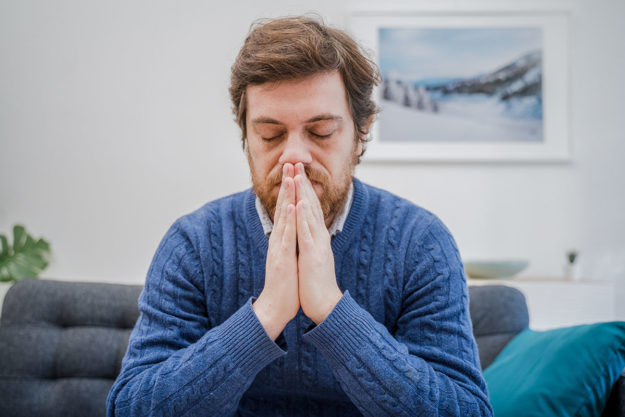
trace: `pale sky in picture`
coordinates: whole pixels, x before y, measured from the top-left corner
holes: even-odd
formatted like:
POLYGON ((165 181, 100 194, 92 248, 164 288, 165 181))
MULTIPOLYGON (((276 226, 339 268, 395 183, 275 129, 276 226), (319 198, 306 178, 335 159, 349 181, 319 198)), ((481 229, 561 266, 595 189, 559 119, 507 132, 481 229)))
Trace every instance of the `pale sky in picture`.
POLYGON ((384 77, 398 77, 404 80, 413 82, 425 79, 440 78, 465 78, 491 72, 529 52, 542 49, 542 31, 540 27, 523 27, 513 28, 430 28, 426 29, 406 28, 379 28, 379 42, 380 68, 384 77))

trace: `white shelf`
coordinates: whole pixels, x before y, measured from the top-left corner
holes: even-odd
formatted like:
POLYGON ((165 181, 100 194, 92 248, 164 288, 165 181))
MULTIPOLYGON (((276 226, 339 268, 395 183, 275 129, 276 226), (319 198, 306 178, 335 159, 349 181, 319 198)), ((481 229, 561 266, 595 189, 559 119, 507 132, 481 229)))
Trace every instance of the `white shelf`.
POLYGON ((535 330, 543 330, 575 325, 615 320, 614 287, 611 282, 585 280, 573 281, 556 278, 518 278, 514 279, 468 279, 468 285, 506 285, 517 288, 523 292, 527 301, 530 318, 530 327, 535 330))

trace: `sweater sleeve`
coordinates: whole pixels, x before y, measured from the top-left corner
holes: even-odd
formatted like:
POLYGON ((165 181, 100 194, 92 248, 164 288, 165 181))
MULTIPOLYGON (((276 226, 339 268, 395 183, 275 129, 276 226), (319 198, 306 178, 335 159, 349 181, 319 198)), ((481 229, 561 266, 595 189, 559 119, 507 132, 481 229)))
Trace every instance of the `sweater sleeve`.
POLYGON ((286 354, 267 334, 252 309, 253 296, 231 316, 220 325, 210 328, 207 313, 199 259, 190 241, 177 222, 170 229, 159 246, 149 269, 144 289, 139 299, 140 316, 131 334, 127 351, 122 363, 121 372, 114 383, 107 399, 107 416, 175 415, 179 416, 208 415, 230 416, 236 413, 240 398, 249 387, 258 372, 275 359, 286 354))
POLYGON ((464 271, 455 243, 444 225, 437 218, 426 230, 413 240, 406 261, 400 318, 392 335, 384 325, 379 323, 346 292, 327 318, 304 335, 304 340, 316 346, 328 361, 342 388, 364 416, 492 416, 486 386, 481 373, 476 345, 468 312, 468 296, 464 271))

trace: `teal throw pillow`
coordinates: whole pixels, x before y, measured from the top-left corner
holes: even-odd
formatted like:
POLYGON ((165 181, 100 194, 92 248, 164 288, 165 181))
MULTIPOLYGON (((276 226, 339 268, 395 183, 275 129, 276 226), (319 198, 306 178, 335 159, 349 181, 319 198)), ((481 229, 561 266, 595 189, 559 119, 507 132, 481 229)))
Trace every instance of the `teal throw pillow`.
POLYGON ((512 339, 495 360, 484 372, 495 417, 530 416, 548 417, 552 416, 565 417, 570 416, 581 417, 600 416, 605 406, 612 387, 625 367, 625 322, 607 322, 603 323, 576 326, 545 331, 525 330, 512 339))

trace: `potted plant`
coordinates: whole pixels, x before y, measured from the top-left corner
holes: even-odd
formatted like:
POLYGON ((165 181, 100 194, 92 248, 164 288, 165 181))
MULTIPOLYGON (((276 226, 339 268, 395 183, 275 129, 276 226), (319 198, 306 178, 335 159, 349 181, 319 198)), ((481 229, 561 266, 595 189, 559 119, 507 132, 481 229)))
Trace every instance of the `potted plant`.
POLYGON ((578 260, 579 256, 579 252, 576 250, 569 250, 566 254, 567 263, 565 265, 565 277, 570 280, 577 281, 580 279, 579 264, 578 260))
POLYGON ((50 254, 50 244, 42 238, 36 240, 28 233, 23 225, 17 224, 13 226, 13 241, 12 246, 5 235, 0 234, 0 315, 1 313, 2 302, 7 291, 14 282, 27 278, 37 278, 40 272, 48 266, 50 254))

